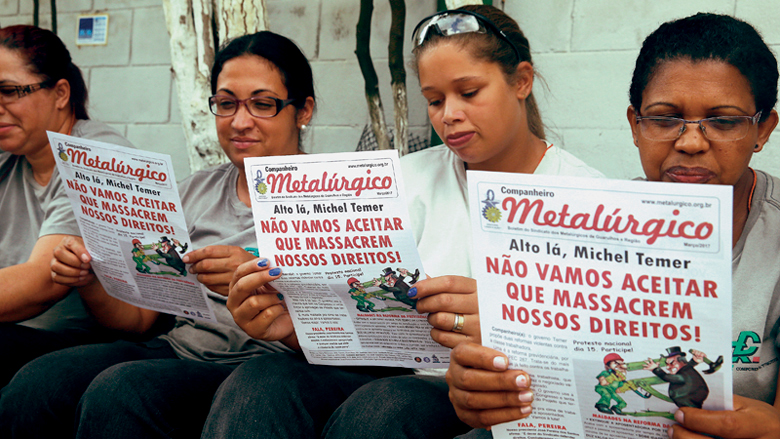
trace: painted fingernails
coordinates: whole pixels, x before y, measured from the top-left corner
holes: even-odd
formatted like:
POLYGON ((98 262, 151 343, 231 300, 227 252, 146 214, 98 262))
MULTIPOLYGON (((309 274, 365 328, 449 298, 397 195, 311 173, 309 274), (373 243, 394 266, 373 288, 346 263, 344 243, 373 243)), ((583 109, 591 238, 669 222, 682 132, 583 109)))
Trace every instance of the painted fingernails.
POLYGON ((507 363, 507 359, 506 358, 501 356, 498 356, 493 359, 493 364, 494 368, 502 370, 506 369, 508 365, 507 363))
POLYGON ((281 274, 281 268, 277 267, 270 270, 269 271, 269 275, 272 276, 276 276, 280 274, 281 274))
POLYGON ((277 293, 277 296, 279 300, 284 300, 284 298, 283 294, 279 293, 277 293))
POLYGON ((524 406, 520 408, 521 413, 526 414, 530 414, 532 410, 532 407, 530 406, 524 406))
POLYGON ((267 266, 269 261, 267 261, 269 260, 264 258, 257 262, 258 267, 265 267, 267 266))
POLYGON ((533 393, 534 392, 528 391, 524 391, 526 392, 521 392, 519 395, 519 400, 522 402, 532 402, 534 398, 533 393))
POLYGON ((417 289, 416 287, 412 287, 408 292, 407 295, 409 297, 415 297, 417 293, 417 289))
POLYGON ((683 410, 677 410, 674 415, 674 420, 680 424, 684 425, 684 412, 681 411, 683 410))
POLYGON ((522 388, 527 388, 528 386, 528 380, 526 376, 521 374, 516 379, 516 383, 517 387, 522 388))

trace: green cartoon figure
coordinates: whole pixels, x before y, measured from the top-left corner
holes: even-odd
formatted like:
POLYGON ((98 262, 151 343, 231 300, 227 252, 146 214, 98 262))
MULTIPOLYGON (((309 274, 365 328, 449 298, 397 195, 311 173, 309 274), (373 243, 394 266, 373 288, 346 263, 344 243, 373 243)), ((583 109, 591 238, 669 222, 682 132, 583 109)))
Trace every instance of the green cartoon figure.
POLYGON ((143 273, 150 273, 151 271, 150 267, 145 262, 151 262, 156 263, 149 256, 145 254, 144 250, 143 245, 138 239, 133 239, 132 242, 134 248, 132 250, 132 259, 136 264, 135 268, 138 272, 143 273))
POLYGON ((376 297, 382 300, 387 300, 383 297, 379 297, 367 292, 366 291, 358 279, 353 277, 348 279, 347 283, 352 288, 348 291, 352 298, 358 302, 356 306, 359 311, 366 312, 375 312, 375 304, 369 299, 376 297))
POLYGON ((605 370, 598 374, 597 377, 599 384, 595 386, 595 390, 601 397, 595 405, 595 408, 604 413, 623 415, 622 410, 628 405, 617 393, 618 389, 622 387, 626 382, 626 375, 627 369, 622 357, 616 353, 610 353, 604 357, 605 370), (612 400, 616 403, 610 407, 612 400))

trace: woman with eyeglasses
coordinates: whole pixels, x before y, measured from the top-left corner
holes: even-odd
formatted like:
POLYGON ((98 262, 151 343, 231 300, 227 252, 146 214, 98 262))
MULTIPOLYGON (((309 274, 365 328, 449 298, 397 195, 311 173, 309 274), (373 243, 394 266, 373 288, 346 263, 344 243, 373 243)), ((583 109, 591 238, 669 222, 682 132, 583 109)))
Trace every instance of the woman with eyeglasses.
POLYGON ((53 250, 65 236, 80 236, 74 214, 60 178, 46 132, 50 131, 119 144, 129 145, 128 141, 106 125, 89 119, 87 108, 87 90, 80 69, 72 62, 69 51, 53 32, 36 27, 19 25, 0 29, 0 211, 3 215, 0 223, 0 294, 0 351, 4 353, 0 366, 0 387, 4 386, 21 366, 36 357, 60 348, 109 339, 83 307, 77 293, 68 287, 52 281, 49 267, 53 250))
POLYGON ((626 113, 646 177, 650 181, 728 185, 733 187, 732 243, 733 325, 734 366, 733 371, 734 411, 717 412, 683 407, 674 415, 678 424, 671 429, 670 436, 675 439, 712 437, 735 438, 780 438, 780 396, 777 392, 780 313, 780 239, 776 236, 780 226, 780 179, 749 167, 752 157, 761 151, 778 123, 778 113, 774 110, 778 91, 778 70, 776 58, 753 27, 733 17, 710 14, 697 15, 664 24, 645 40, 636 63, 629 94, 631 104, 626 113), (747 350, 752 364, 745 363, 747 350))
MULTIPOLYGON (((181 257, 198 280, 208 288, 208 297, 218 323, 176 317, 176 326, 167 333, 143 343, 120 342, 77 347, 48 354, 26 365, 0 394, 0 437, 49 437, 110 438, 198 437, 218 386, 243 361, 272 352, 293 352, 284 342, 254 340, 237 326, 226 307, 228 285, 238 264, 255 258, 256 237, 243 161, 247 157, 301 154, 301 129, 312 120, 315 97, 311 67, 300 49, 289 39, 267 31, 234 39, 216 54, 211 76, 212 96, 207 104, 215 116, 218 139, 230 162, 195 173, 179 184, 183 208, 194 250, 181 257)), ((139 308, 109 297, 89 271, 89 256, 80 240, 68 240, 55 250, 56 260, 51 267, 57 282, 81 286, 81 293, 91 312, 106 326, 120 330, 143 333, 151 329, 159 313, 139 308)))
MULTIPOLYGON (((602 175, 567 152, 544 141, 543 125, 532 92, 534 73, 528 42, 514 20, 492 6, 467 6, 460 9, 442 12, 422 20, 413 33, 415 63, 431 123, 445 144, 403 157, 402 163, 412 225, 425 271, 434 278, 417 282, 408 295, 417 299, 417 311, 429 313, 433 340, 450 348, 464 341, 481 342, 475 280, 470 277, 470 232, 465 169, 595 177, 602 175)), ((379 378, 369 376, 348 381, 344 369, 308 365, 300 358, 281 363, 269 356, 242 365, 219 390, 206 431, 221 438, 282 437, 369 438, 451 438, 471 428, 459 420, 449 398, 443 370, 379 378), (262 387, 266 392, 251 391, 262 387)), ((295 336, 278 298, 268 294, 254 294, 258 288, 281 275, 247 262, 237 270, 228 305, 240 326, 255 338, 276 339, 281 335, 295 336)), ((515 409, 520 416, 528 416, 533 397, 528 376, 521 371, 511 371, 515 385, 515 409)))
MULTIPOLYGON (((694 408, 681 408, 675 414, 676 425, 668 430, 669 438, 694 439, 713 437, 770 439, 780 437, 780 395, 777 391, 780 338, 780 241, 780 179, 749 167, 752 157, 762 150, 779 121, 775 108, 778 90, 778 68, 775 56, 752 26, 733 17, 711 14, 698 14, 664 24, 645 39, 637 60, 629 92, 630 100, 627 116, 647 180, 683 183, 728 185, 733 187, 732 243, 733 323, 732 334, 734 411, 711 411, 694 408)), ((454 350, 450 371, 452 391, 478 403, 467 410, 477 412, 473 426, 486 426, 519 418, 502 399, 507 400, 514 395, 505 370, 506 359, 494 351, 472 344, 462 344, 454 350), (473 373, 468 381, 465 372, 473 373)))

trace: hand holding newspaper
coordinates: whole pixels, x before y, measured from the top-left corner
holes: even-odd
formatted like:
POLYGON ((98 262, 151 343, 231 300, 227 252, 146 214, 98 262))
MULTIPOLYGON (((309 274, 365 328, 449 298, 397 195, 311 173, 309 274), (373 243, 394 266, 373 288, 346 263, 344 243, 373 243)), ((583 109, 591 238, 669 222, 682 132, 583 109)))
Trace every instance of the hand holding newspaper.
POLYGON ((426 315, 416 312, 416 300, 408 296, 409 289, 425 276, 410 227, 397 151, 306 155, 248 158, 245 162, 260 253, 283 272, 282 277, 271 283, 283 295, 303 351, 310 363, 336 365, 373 365, 415 367, 445 367, 449 359, 449 350, 432 341, 426 315))
POLYGON ((731 409, 731 265, 731 187, 708 185, 691 185, 468 171, 469 199, 474 240, 473 265, 478 284, 483 344, 509 356, 510 368, 523 369, 531 376, 534 399, 532 415, 525 419, 493 427, 494 438, 616 438, 632 437, 665 438, 677 407, 696 407, 714 410, 731 409))
POLYGON ((78 222, 85 245, 92 258, 91 265, 98 279, 109 295, 142 308, 198 319, 215 320, 203 286, 189 273, 181 257, 189 248, 191 244, 169 156, 56 133, 48 132, 58 169, 78 222))

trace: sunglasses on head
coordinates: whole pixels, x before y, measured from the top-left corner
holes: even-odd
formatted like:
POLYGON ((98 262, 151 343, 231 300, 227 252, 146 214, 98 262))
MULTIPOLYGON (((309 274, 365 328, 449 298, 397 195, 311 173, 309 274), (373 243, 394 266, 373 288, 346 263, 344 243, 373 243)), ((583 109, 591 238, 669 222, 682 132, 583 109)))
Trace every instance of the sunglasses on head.
POLYGON ((424 42, 434 35, 446 36, 469 33, 479 33, 486 34, 490 31, 509 44, 515 53, 518 63, 521 59, 519 51, 515 45, 501 30, 485 17, 479 14, 473 12, 462 10, 446 10, 432 15, 422 20, 415 28, 412 34, 412 40, 414 47, 422 46, 424 42))

